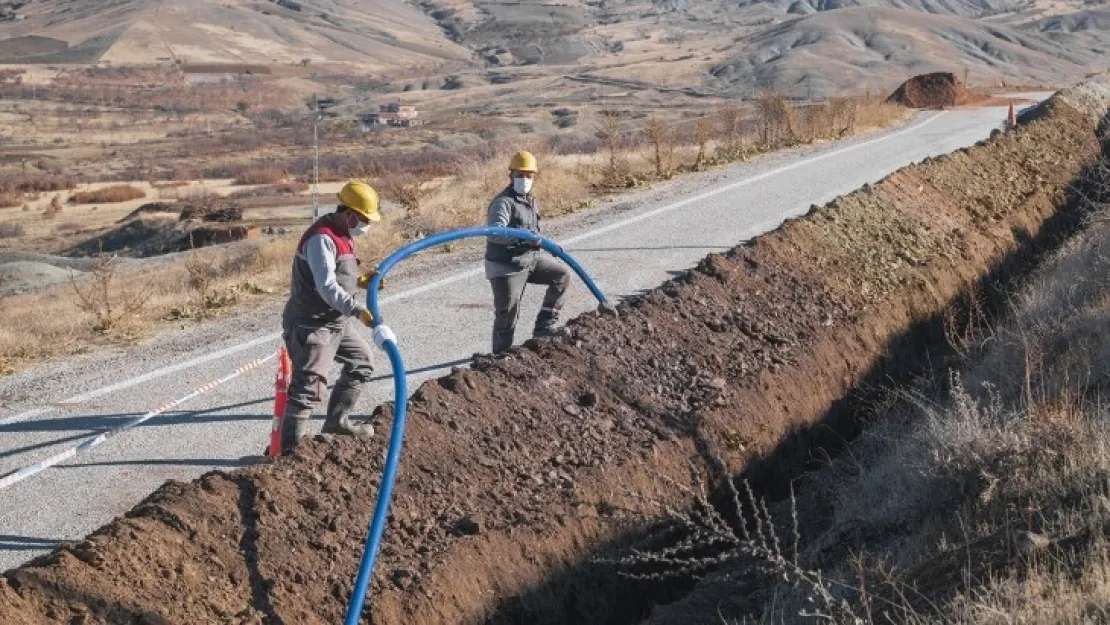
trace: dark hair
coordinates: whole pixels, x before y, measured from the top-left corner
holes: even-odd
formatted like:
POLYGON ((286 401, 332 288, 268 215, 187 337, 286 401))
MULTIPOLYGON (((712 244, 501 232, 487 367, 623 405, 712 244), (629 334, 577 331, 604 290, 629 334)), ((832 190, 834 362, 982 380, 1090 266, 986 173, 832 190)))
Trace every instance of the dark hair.
POLYGON ((347 206, 341 203, 337 205, 336 214, 341 214, 347 211, 353 210, 347 206))

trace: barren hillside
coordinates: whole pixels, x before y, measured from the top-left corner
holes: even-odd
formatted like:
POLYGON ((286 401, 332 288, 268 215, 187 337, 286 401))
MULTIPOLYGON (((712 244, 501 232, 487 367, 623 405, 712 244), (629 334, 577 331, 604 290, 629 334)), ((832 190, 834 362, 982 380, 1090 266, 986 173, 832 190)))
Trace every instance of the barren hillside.
POLYGON ((823 12, 778 25, 752 37, 739 56, 710 69, 715 80, 728 84, 746 84, 791 91, 811 89, 822 94, 850 84, 882 87, 905 76, 941 70, 961 72, 965 67, 980 82, 1051 83, 1066 76, 1081 77, 1098 59, 1099 54, 1087 47, 1066 45, 1070 35, 1048 39, 1035 29, 1019 30, 946 15, 930 15, 902 9, 863 7, 823 12))
POLYGON ((99 60, 120 64, 142 64, 151 62, 289 64, 303 61, 356 63, 377 68, 426 65, 466 59, 469 53, 447 39, 432 19, 410 4, 385 0, 319 0, 304 2, 186 0, 170 2, 162 0, 37 0, 19 10, 25 19, 0 24, 0 58, 8 62, 91 62, 99 60))
POLYGON ((736 3, 720 1, 696 2, 682 0, 571 2, 556 4, 524 1, 510 3, 481 0, 423 0, 421 4, 451 38, 470 47, 487 66, 524 65, 573 65, 604 77, 660 82, 674 86, 701 86, 729 94, 774 87, 801 96, 868 87, 888 89, 913 73, 936 70, 962 71, 966 67, 978 83, 1057 83, 1080 77, 1093 67, 1101 68, 1110 35, 1102 26, 1107 17, 1078 2, 1031 2, 1023 0, 774 0, 736 3))
MULTIPOLYGON (((775 88, 796 96, 827 95, 836 91, 893 88, 913 72, 969 69, 975 83, 1072 83, 1089 70, 1103 69, 1110 38, 1107 15, 1078 0, 761 0, 737 2, 718 0, 570 0, 564 2, 469 0, 315 0, 309 3, 298 0, 34 0, 18 10, 21 21, 0 21, 0 63, 107 62, 117 65, 179 62, 285 66, 339 64, 379 75, 447 79, 454 90, 489 84, 487 72, 524 68, 551 77, 573 72, 739 96, 754 89, 775 88)), ((546 98, 544 90, 529 97, 546 98)))

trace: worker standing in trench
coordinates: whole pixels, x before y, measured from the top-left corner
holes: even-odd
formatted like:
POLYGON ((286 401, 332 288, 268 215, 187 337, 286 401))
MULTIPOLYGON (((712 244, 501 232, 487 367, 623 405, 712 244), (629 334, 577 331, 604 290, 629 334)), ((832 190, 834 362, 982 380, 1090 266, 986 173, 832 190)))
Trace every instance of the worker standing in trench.
POLYGON ((338 192, 339 206, 335 212, 323 216, 309 227, 300 240, 293 260, 291 293, 283 313, 283 337, 292 365, 292 376, 282 421, 281 452, 287 454, 306 432, 313 410, 323 398, 327 387, 327 378, 334 360, 342 364, 342 371, 330 396, 322 433, 370 437, 375 432, 369 423, 353 423, 348 416, 373 370, 372 349, 365 336, 352 325, 355 319, 371 327, 372 315, 355 297, 356 287, 365 288, 377 271, 361 273, 352 238, 368 232, 371 223, 380 221, 378 194, 371 186, 361 181, 350 181, 338 192))
MULTIPOLYGON (((508 349, 513 345, 520 303, 527 283, 547 285, 543 304, 534 326, 533 337, 551 336, 554 332, 570 281, 570 273, 566 267, 541 250, 539 242, 522 240, 510 237, 491 237, 487 239, 485 258, 485 272, 493 291, 495 314, 491 350, 496 354, 508 349)), ((538 172, 536 158, 530 152, 520 152, 512 157, 509 170, 510 185, 494 198, 488 208, 487 226, 517 228, 540 234, 539 207, 531 190, 538 172)))

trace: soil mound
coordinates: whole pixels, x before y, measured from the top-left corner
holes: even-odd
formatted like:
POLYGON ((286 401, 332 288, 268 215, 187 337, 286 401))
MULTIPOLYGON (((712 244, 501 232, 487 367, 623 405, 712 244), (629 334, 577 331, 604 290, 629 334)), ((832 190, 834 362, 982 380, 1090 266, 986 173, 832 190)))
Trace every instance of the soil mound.
POLYGON ((197 248, 261 237, 261 228, 247 224, 224 224, 220 213, 210 214, 212 224, 195 220, 181 221, 171 216, 154 217, 148 216, 130 220, 108 232, 86 241, 63 253, 72 256, 95 256, 102 253, 108 253, 137 258, 142 258, 186 251, 197 248))
POLYGON ((141 217, 160 214, 179 214, 180 208, 173 203, 161 202, 150 202, 140 206, 123 218, 119 220, 119 223, 127 222, 141 217))
POLYGON ((182 244, 188 235, 187 231, 178 227, 173 219, 146 217, 141 217, 129 221, 103 234, 88 240, 71 248, 63 253, 73 256, 93 256, 103 253, 109 253, 137 257, 145 257, 169 253, 186 249, 182 244))
POLYGON ((31 292, 51 285, 69 281, 71 277, 81 273, 73 270, 59 267, 46 263, 27 261, 18 261, 0 264, 0 296, 6 296, 31 292))
POLYGON ((948 108, 967 103, 970 99, 970 95, 962 83, 957 80, 954 74, 945 72, 938 72, 916 76, 905 82, 888 98, 889 102, 903 105, 912 108, 927 109, 948 108))
POLYGON ((226 223, 239 221, 243 220, 243 207, 241 203, 207 199, 186 204, 181 210, 180 219, 184 221, 192 219, 201 221, 226 223))
MULTIPOLYGON (((792 447, 799 463, 849 389, 872 377, 901 376, 928 357, 929 342, 944 338, 907 334, 920 319, 937 314, 1056 214, 1062 192, 1099 150, 1094 120, 1061 103, 1045 118, 979 146, 908 168, 723 255, 709 255, 697 268, 620 307, 619 318, 587 314, 569 324, 567 335, 528 343, 503 358, 477 357, 473 367, 422 385, 413 396, 405 453, 368 610, 373 623, 633 622, 656 593, 615 583, 613 572, 581 564, 586 557, 628 538, 630 511, 654 516, 660 509, 644 499, 682 504, 691 485, 689 462, 721 457, 730 472, 762 467, 771 476, 789 472, 769 459, 792 447), (906 358, 883 358, 891 345, 902 347, 906 358)), ((0 583, 0 623, 333 623, 342 621, 380 479, 384 442, 316 437, 273 464, 229 473, 213 472, 190 484, 169 482, 125 516, 77 543, 7 573, 0 583)), ((379 431, 389 431, 389 405, 376 411, 379 431)))

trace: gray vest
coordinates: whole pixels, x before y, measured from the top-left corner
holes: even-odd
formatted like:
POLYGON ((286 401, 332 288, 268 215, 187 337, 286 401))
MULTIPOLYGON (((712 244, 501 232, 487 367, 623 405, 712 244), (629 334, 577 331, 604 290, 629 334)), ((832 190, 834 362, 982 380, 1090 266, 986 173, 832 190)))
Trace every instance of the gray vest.
POLYGON ((345 230, 334 223, 334 214, 327 214, 322 217, 305 232, 300 241, 292 265, 292 280, 290 297, 284 309, 283 318, 286 323, 296 325, 323 325, 338 321, 344 316, 341 312, 332 308, 318 294, 310 265, 303 251, 307 241, 315 235, 321 234, 329 237, 335 245, 337 251, 336 268, 336 280, 340 287, 352 294, 356 292, 359 273, 359 261, 355 253, 352 240, 345 230))
MULTIPOLYGON (((511 209, 511 216, 507 227, 523 229, 534 233, 539 234, 540 217, 533 200, 519 195, 509 186, 493 199, 490 210, 491 216, 497 213, 495 207, 501 204, 507 204, 511 209)), ((535 255, 536 251, 515 245, 507 245, 487 240, 485 260, 498 263, 526 266, 529 255, 535 255)))

